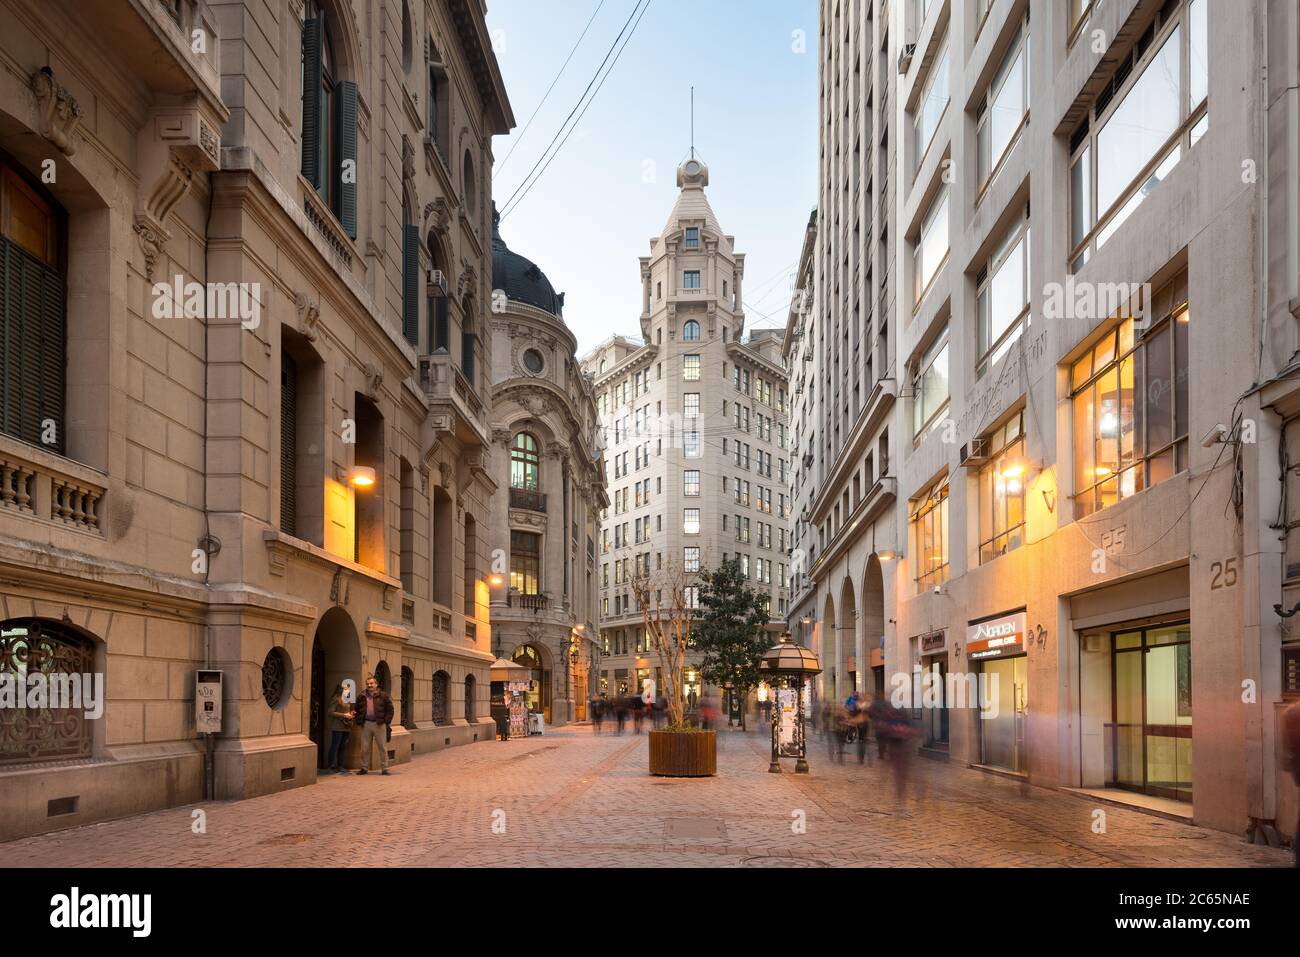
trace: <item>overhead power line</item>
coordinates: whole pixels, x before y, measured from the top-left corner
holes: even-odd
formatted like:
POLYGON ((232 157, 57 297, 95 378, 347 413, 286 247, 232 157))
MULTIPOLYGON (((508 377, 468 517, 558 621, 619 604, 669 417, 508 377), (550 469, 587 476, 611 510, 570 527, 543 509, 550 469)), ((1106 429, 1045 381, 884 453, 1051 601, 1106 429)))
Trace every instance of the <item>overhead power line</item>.
POLYGON ((652 0, 637 0, 637 4, 592 79, 579 102, 570 113, 553 139, 528 175, 507 201, 501 213, 502 222, 520 204, 559 153, 608 78, 633 36, 652 0), (601 76, 601 72, 612 53, 615 57, 601 76), (564 138, 555 145, 562 133, 564 138), (591 84, 596 84, 593 92, 591 84), (618 46, 620 39, 623 45, 618 46), (630 23, 631 31, 627 30, 630 23), (567 133, 564 126, 568 126, 567 133), (587 92, 591 91, 589 98, 587 92))
POLYGON ((493 179, 503 169, 526 134, 568 65, 604 4, 606 0, 600 0, 595 10, 537 106, 522 129, 516 137, 504 159, 494 168, 493 179))

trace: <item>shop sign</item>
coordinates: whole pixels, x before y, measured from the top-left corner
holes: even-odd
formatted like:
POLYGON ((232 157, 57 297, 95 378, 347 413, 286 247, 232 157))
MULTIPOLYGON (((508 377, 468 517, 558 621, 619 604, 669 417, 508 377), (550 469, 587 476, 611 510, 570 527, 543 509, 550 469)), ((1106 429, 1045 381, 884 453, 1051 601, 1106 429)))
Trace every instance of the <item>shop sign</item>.
POLYGON ((920 648, 923 653, 930 653, 939 652, 943 650, 945 646, 945 634, 942 630, 933 633, 921 636, 920 641, 920 648))
POLYGON ((970 660, 975 660, 1019 654, 1023 652, 1026 630, 1026 613, 1023 611, 968 625, 967 634, 967 655, 970 660))

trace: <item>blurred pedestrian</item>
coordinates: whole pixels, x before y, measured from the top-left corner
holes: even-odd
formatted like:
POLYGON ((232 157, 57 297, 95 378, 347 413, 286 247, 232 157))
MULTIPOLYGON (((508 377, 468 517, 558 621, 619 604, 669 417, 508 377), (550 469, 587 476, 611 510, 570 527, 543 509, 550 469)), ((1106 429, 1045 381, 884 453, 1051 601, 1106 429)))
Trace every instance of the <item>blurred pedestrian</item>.
POLYGON ((866 696, 855 689, 849 696, 845 703, 846 723, 851 730, 856 742, 857 758, 860 765, 865 763, 867 751, 868 718, 866 696))
POLYGON ((900 804, 904 801, 910 766, 910 762, 913 749, 911 745, 912 730, 910 718, 905 710, 889 703, 883 722, 876 726, 878 741, 883 731, 887 744, 886 749, 894 771, 896 797, 900 804))
POLYGON ((890 712, 891 706, 883 695, 875 695, 871 700, 867 710, 868 724, 875 729, 878 757, 882 759, 886 757, 888 737, 882 730, 886 719, 890 712))
POLYGON ((617 730, 617 734, 622 735, 626 724, 628 713, 628 708, 626 696, 620 695, 615 698, 614 706, 617 730))
POLYGON ((638 735, 642 733, 642 728, 645 710, 645 703, 641 697, 637 696, 632 698, 630 702, 633 720, 634 729, 634 733, 638 735))
POLYGON ((596 734, 600 734, 604 715, 604 702, 599 694, 592 696, 589 706, 594 730, 596 734))
MULTIPOLYGON (((1296 785, 1300 787, 1300 702, 1295 702, 1282 715, 1284 755, 1284 768, 1289 770, 1296 785)), ((1292 840, 1296 868, 1300 868, 1300 814, 1298 815, 1292 840)))

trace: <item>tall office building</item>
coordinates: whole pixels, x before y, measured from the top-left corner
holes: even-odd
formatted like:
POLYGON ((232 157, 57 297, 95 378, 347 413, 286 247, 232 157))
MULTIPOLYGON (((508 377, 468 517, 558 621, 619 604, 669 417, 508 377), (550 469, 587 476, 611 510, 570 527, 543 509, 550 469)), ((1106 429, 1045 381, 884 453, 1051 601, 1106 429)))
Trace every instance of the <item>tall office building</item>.
MULTIPOLYGON (((607 482, 611 504, 603 518, 598 545, 601 647, 598 689, 613 694, 641 691, 647 678, 662 686, 659 658, 648 643, 630 583, 639 572, 691 574, 736 558, 755 589, 767 595, 772 619, 785 618, 788 568, 787 389, 779 329, 745 333, 743 302, 744 255, 735 251, 734 238, 725 234, 705 195, 710 173, 702 162, 692 157, 677 169, 678 198, 662 232, 651 240, 650 255, 640 258, 642 289, 641 338, 612 337, 583 359, 583 368, 594 376, 597 406, 605 428, 607 482)), ((687 675, 690 694, 703 691, 697 671, 687 675)))
POLYGON ((821 94, 819 196, 816 219, 807 231, 787 328, 787 350, 796 415, 792 421, 791 493, 798 507, 792 518, 794 603, 789 619, 790 632, 818 652, 824 670, 814 682, 820 699, 842 701, 851 690, 884 690, 886 680, 883 641, 893 610, 894 556, 901 552, 902 538, 896 513, 898 424, 895 297, 897 285, 895 234, 898 75, 895 57, 900 32, 890 24, 901 5, 855 0, 827 0, 821 5, 820 82, 821 94))
POLYGON ((1298 349, 1297 3, 1218 5, 1207 0, 1008 2, 826 0, 821 7, 821 177, 812 253, 806 244, 786 334, 793 396, 794 600, 788 622, 823 657, 822 694, 843 699, 848 688, 907 691, 925 753, 1049 786, 1090 789, 1267 841, 1293 827, 1296 789, 1277 769, 1277 713, 1300 689, 1300 649, 1288 616, 1300 598, 1291 424, 1300 412, 1295 372, 1298 349))

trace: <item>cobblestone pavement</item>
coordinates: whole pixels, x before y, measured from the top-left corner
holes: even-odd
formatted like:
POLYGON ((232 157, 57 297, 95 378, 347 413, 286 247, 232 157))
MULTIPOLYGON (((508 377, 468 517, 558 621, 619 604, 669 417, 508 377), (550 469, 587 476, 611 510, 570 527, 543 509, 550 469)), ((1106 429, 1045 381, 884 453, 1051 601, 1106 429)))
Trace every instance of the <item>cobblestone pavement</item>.
POLYGON ((755 732, 719 734, 718 777, 701 780, 661 779, 648 776, 646 736, 595 735, 583 725, 511 743, 485 742, 416 757, 390 774, 323 778, 318 784, 248 800, 188 806, 2 844, 0 859, 32 866, 332 866, 367 863, 383 866, 1027 866, 1290 866, 1290 852, 1245 844, 1238 837, 1107 805, 1105 834, 1092 832, 1094 801, 920 758, 913 759, 906 797, 898 802, 890 768, 881 763, 830 765, 820 741, 810 741, 811 775, 768 774, 768 739, 755 732), (193 834, 190 826, 196 806, 206 811, 206 834, 193 834))

